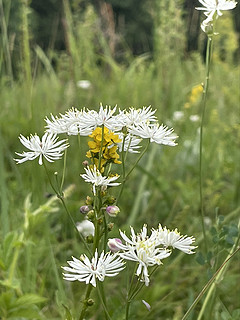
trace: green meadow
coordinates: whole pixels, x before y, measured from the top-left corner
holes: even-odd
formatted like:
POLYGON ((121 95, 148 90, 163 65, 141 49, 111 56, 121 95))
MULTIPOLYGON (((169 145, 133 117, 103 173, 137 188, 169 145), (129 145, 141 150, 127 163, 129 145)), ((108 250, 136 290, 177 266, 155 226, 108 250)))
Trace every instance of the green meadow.
MULTIPOLYGON (((65 26, 64 36, 67 46, 63 50, 43 49, 35 42, 30 22, 33 14, 27 1, 21 1, 18 8, 22 12, 15 21, 11 8, 12 1, 0 1, 1 36, 0 59, 0 229, 0 320, 44 319, 48 320, 78 319, 82 305, 86 285, 77 281, 71 282, 63 280, 61 266, 65 266, 72 256, 79 257, 85 250, 58 198, 54 195, 43 167, 39 165, 37 160, 18 164, 14 160, 24 149, 18 138, 20 134, 26 136, 36 133, 43 136, 46 116, 63 114, 72 107, 98 110, 100 105, 122 108, 152 106, 160 122, 171 128, 179 136, 175 147, 152 144, 128 179, 118 205, 122 211, 112 221, 114 225, 110 238, 118 237, 119 228, 129 234, 129 225, 140 231, 144 223, 151 229, 160 223, 172 230, 178 228, 182 234, 194 235, 196 248, 194 256, 175 251, 151 277, 150 287, 144 287, 131 305, 129 319, 148 319, 181 320, 200 293, 200 298, 186 319, 193 320, 240 320, 239 251, 227 261, 239 245, 240 229, 240 133, 238 37, 231 13, 226 12, 217 22, 218 35, 214 37, 212 59, 203 134, 203 201, 207 248, 205 244, 202 226, 199 193, 199 141, 202 101, 201 90, 205 77, 205 59, 206 33, 200 32, 197 51, 186 52, 186 24, 182 17, 183 7, 180 0, 175 7, 172 0, 169 5, 152 7, 151 13, 153 21, 153 49, 136 55, 121 38, 121 50, 116 46, 114 53, 108 40, 99 26, 97 13, 89 1, 80 14, 68 0, 63 1, 63 14, 65 26), (18 38, 14 40, 8 32, 8 27, 15 22, 18 26, 18 38), (81 87, 80 80, 88 80, 91 85, 87 88, 81 87), (142 299, 151 305, 150 312, 143 303, 142 299), (209 281, 206 291, 201 292, 209 281)), ((78 210, 92 190, 79 175, 84 172, 82 163, 86 158, 88 139, 68 136, 71 146, 68 150, 64 189, 65 200, 75 222, 82 221, 84 216, 78 210)), ((104 283, 108 309, 113 320, 125 320, 123 309, 126 294, 124 273, 114 278, 107 278, 104 283)), ((98 320, 106 319, 96 289, 91 296, 95 303, 87 309, 86 319, 98 320)), ((62 177, 63 159, 47 164, 51 177, 56 172, 62 177)), ((134 153, 129 155, 126 167, 130 169, 136 160, 134 153)))

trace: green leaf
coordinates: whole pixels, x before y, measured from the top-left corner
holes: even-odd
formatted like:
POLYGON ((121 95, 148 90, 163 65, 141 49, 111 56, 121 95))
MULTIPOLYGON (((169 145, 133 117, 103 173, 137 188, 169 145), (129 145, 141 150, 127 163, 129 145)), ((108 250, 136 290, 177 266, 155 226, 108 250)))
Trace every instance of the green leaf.
POLYGON ((23 306, 45 302, 47 299, 38 295, 34 294, 25 294, 16 300, 15 305, 16 306, 23 306))
POLYGON ((205 259, 202 253, 203 252, 198 252, 195 259, 196 259, 196 260, 200 265, 204 265, 205 263, 205 259))

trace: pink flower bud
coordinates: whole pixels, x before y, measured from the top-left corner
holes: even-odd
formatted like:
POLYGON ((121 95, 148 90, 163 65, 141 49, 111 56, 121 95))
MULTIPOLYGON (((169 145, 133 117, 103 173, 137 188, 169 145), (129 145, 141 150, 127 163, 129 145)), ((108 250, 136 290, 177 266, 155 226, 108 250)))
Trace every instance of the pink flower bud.
POLYGON ((116 252, 120 250, 120 247, 119 249, 118 244, 122 244, 122 241, 118 238, 112 238, 114 239, 109 239, 108 241, 108 245, 109 249, 113 252, 116 252))
POLYGON ((120 211, 119 207, 118 207, 114 205, 112 206, 108 206, 106 209, 106 213, 107 211, 108 215, 112 217, 116 217, 117 215, 120 211))
POLYGON ((90 210, 89 206, 85 205, 80 207, 80 212, 83 214, 85 214, 89 212, 90 210))

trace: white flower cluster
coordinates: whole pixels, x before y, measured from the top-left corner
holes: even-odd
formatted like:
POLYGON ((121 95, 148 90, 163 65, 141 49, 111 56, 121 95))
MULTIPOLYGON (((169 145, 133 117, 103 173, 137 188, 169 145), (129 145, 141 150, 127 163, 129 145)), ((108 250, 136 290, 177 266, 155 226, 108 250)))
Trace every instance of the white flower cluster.
POLYGON ((147 227, 145 224, 139 234, 135 234, 134 230, 131 226, 131 238, 128 238, 124 232, 120 231, 120 235, 125 242, 125 244, 122 243, 120 239, 109 239, 108 244, 110 249, 115 252, 118 250, 122 251, 118 254, 124 259, 134 261, 139 264, 137 269, 136 274, 141 279, 139 280, 144 281, 146 286, 150 285, 149 284, 149 278, 148 267, 162 264, 161 260, 169 257, 172 251, 168 247, 176 248, 187 254, 193 254, 193 251, 196 247, 191 244, 195 241, 195 238, 186 236, 182 236, 176 229, 172 231, 159 225, 158 229, 152 229, 150 237, 147 234, 147 227))
POLYGON ((222 16, 222 11, 230 10, 235 8, 237 4, 237 2, 233 0, 199 0, 199 2, 204 6, 195 8, 198 10, 203 10, 205 15, 208 17, 202 22, 201 27, 204 32, 208 32, 208 31, 213 23, 214 16, 216 13, 216 18, 218 18, 218 16, 222 16))
POLYGON ((98 127, 103 126, 116 133, 121 141, 117 145, 119 152, 125 151, 132 153, 138 153, 142 139, 149 139, 150 142, 172 146, 176 145, 175 140, 178 136, 172 132, 175 130, 159 124, 154 114, 157 110, 152 110, 150 106, 139 109, 129 108, 129 110, 120 110, 116 113, 117 108, 105 107, 101 105, 99 111, 80 109, 73 108, 58 117, 51 116, 50 118, 45 117, 46 125, 46 132, 41 140, 38 135, 32 135, 28 139, 20 134, 20 142, 31 152, 16 153, 23 159, 14 159, 19 163, 34 159, 39 156, 39 164, 42 165, 42 157, 51 162, 61 158, 63 151, 68 147, 67 140, 57 141, 57 135, 63 133, 70 135, 74 135, 89 136, 98 127))
MULTIPOLYGON (((125 233, 120 230, 120 234, 125 243, 124 245, 119 238, 109 239, 108 246, 113 253, 106 253, 102 252, 99 257, 97 250, 91 260, 85 255, 81 255, 80 260, 73 257, 73 261, 67 261, 70 267, 63 267, 64 271, 69 272, 63 274, 65 280, 73 281, 77 280, 81 282, 90 283, 96 288, 96 278, 100 281, 104 281, 105 276, 111 277, 115 276, 124 269, 124 264, 123 259, 137 262, 138 264, 136 274, 145 284, 147 287, 150 281, 149 276, 148 267, 162 264, 161 260, 165 259, 171 255, 172 251, 170 247, 178 249, 187 254, 193 254, 193 250, 198 247, 192 245, 195 241, 195 237, 182 236, 176 229, 171 231, 159 224, 157 229, 152 228, 150 237, 147 234, 147 227, 145 224, 140 233, 136 234, 133 228, 131 226, 131 238, 127 237, 125 233)), ((94 234, 94 226, 92 226, 93 230, 91 230, 91 234, 94 234)), ((88 225, 86 229, 90 229, 88 225)))
MULTIPOLYGON (((64 114, 60 114, 60 117, 55 117, 51 114, 51 119, 47 118, 45 120, 47 124, 46 127, 48 132, 57 134, 66 133, 69 135, 76 135, 87 136, 91 134, 97 127, 104 126, 115 133, 119 133, 119 138, 123 140, 124 136, 122 132, 124 128, 127 132, 125 139, 124 150, 128 150, 130 152, 136 152, 135 150, 140 147, 138 145, 144 137, 152 142, 173 146, 176 145, 175 140, 178 136, 173 133, 173 129, 168 129, 166 126, 158 124, 155 114, 156 110, 152 110, 150 106, 139 109, 129 108, 129 110, 120 110, 120 108, 116 114, 117 107, 112 108, 107 106, 104 108, 101 104, 100 107, 99 112, 93 110, 89 110, 72 108, 64 114)), ((120 152, 122 149, 122 142, 118 145, 120 152)))

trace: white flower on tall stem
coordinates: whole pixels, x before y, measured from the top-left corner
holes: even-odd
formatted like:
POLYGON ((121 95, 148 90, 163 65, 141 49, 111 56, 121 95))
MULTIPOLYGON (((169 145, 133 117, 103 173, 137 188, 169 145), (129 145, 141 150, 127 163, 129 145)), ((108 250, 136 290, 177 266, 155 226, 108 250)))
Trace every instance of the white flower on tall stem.
POLYGON ((175 140, 179 137, 175 134, 173 134, 174 129, 173 128, 169 129, 167 128, 169 127, 162 125, 160 127, 158 123, 151 124, 146 122, 144 122, 135 127, 134 126, 128 131, 131 133, 136 136, 147 139, 150 139, 150 142, 154 142, 158 144, 162 144, 172 146, 176 146, 175 140))
POLYGON ((93 184, 93 193, 96 194, 96 187, 100 186, 102 187, 113 186, 117 186, 121 183, 112 182, 119 178, 119 175, 117 175, 110 177, 102 176, 102 175, 95 165, 93 168, 88 168, 90 167, 84 168, 86 172, 87 173, 79 175, 85 180, 85 181, 93 184))
POLYGON ((198 247, 191 245, 195 242, 195 238, 191 236, 192 237, 188 237, 187 235, 184 236, 179 233, 177 229, 171 231, 165 227, 163 229, 160 223, 159 226, 157 230, 153 229, 153 233, 155 233, 155 235, 159 243, 163 245, 165 248, 172 247, 177 249, 183 252, 188 254, 192 254, 195 252, 191 251, 195 249, 198 247))
POLYGON ((41 138, 36 134, 26 138, 22 135, 19 136, 20 141, 26 148, 31 150, 26 152, 25 151, 21 154, 16 152, 16 154, 22 157, 22 159, 15 159, 17 164, 22 163, 29 160, 33 160, 39 156, 39 164, 42 165, 43 163, 43 156, 48 162, 53 162, 56 160, 60 159, 63 154, 63 151, 69 146, 66 139, 58 141, 58 138, 56 134, 46 132, 43 136, 41 141, 41 138))
POLYGON ((134 230, 131 226, 131 239, 128 238, 124 232, 120 231, 121 238, 125 241, 125 245, 119 242, 114 243, 120 250, 124 251, 118 254, 124 259, 138 262, 138 267, 136 273, 136 275, 141 277, 141 281, 144 281, 146 286, 150 285, 149 284, 149 280, 148 267, 161 264, 161 260, 168 257, 171 253, 171 251, 164 248, 159 248, 158 240, 155 232, 152 232, 150 237, 147 236, 147 227, 148 226, 144 225, 141 232, 139 234, 135 234, 134 230))
POLYGON ((86 255, 81 255, 80 260, 72 257, 73 261, 68 261, 69 267, 61 267, 68 273, 63 273, 64 279, 70 281, 75 281, 75 280, 89 284, 89 283, 96 287, 96 280, 104 281, 105 277, 113 277, 119 274, 124 268, 124 263, 120 257, 115 254, 107 253, 102 252, 98 258, 98 253, 96 249, 94 257, 90 260, 86 255))
POLYGON ((213 21, 214 15, 216 12, 216 19, 218 16, 222 16, 222 12, 220 11, 224 11, 233 9, 236 7, 237 3, 236 1, 228 0, 199 0, 199 2, 204 6, 195 8, 198 10, 203 10, 205 15, 208 17, 203 21, 201 26, 204 32, 206 32, 206 29, 211 22, 213 21))

